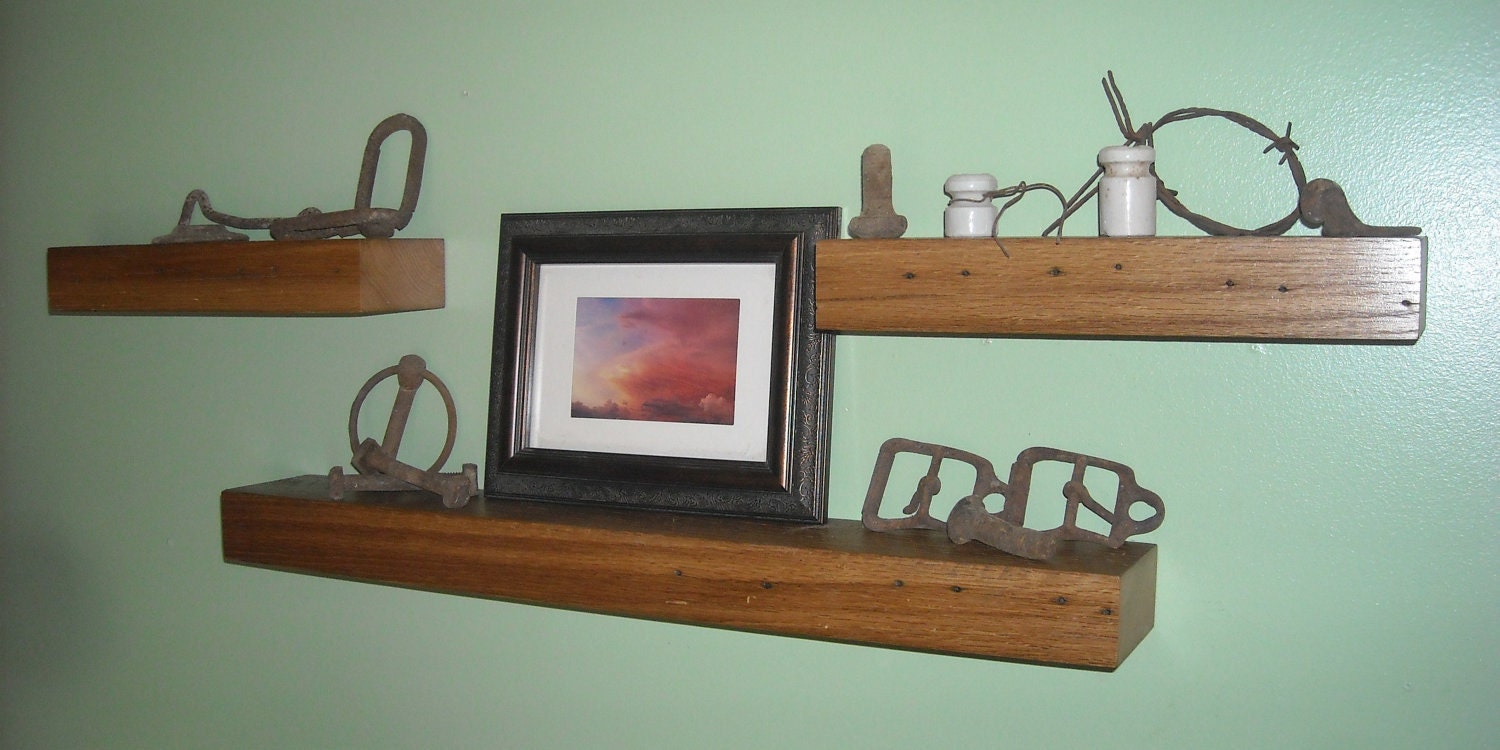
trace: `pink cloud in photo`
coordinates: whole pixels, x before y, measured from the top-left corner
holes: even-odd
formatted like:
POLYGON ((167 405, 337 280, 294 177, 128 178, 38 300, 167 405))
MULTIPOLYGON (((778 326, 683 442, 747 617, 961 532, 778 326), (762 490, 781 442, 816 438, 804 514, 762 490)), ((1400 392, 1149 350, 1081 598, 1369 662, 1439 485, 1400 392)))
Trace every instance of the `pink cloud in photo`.
POLYGON ((736 299, 640 298, 578 298, 572 395, 572 417, 733 425, 740 307, 736 299))

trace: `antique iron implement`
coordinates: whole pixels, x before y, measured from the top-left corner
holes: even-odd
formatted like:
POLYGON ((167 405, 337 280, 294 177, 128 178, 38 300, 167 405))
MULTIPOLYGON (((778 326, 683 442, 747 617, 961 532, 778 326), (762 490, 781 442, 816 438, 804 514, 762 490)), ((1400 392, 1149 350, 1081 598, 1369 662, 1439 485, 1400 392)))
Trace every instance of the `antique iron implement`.
POLYGON ((999 479, 990 461, 969 451, 894 437, 882 444, 862 510, 862 524, 876 532, 915 528, 945 531, 953 543, 962 544, 974 540, 1029 559, 1048 559, 1056 553, 1059 542, 1069 540, 1094 542, 1118 549, 1127 538, 1157 529, 1164 518, 1165 506, 1159 495, 1138 485, 1132 468, 1116 462, 1054 448, 1034 447, 1022 451, 1011 466, 1008 483, 999 479), (1024 527, 1034 467, 1048 460, 1072 465, 1071 475, 1061 490, 1066 502, 1062 524, 1047 531, 1024 527), (920 478, 901 518, 882 518, 880 511, 895 461, 900 452, 930 457, 929 470, 920 478), (932 515, 933 498, 942 491, 940 470, 947 459, 970 465, 976 474, 972 491, 952 508, 945 522, 932 515), (1089 468, 1110 472, 1118 477, 1113 507, 1106 507, 1094 498, 1083 480, 1089 468), (1079 509, 1086 509, 1110 525, 1108 535, 1078 526, 1079 509), (1140 503, 1155 511, 1151 516, 1137 521, 1131 517, 1130 509, 1140 503), (983 501, 994 494, 1004 498, 1001 510, 991 513, 983 501))
POLYGON ((295 216, 282 218, 251 218, 237 216, 215 210, 204 190, 192 190, 185 199, 178 224, 172 232, 152 239, 154 244, 247 240, 249 236, 226 229, 268 230, 273 240, 304 240, 361 235, 371 238, 389 238, 409 223, 419 198, 425 160, 427 137, 424 126, 413 116, 398 112, 377 124, 367 140, 353 208, 327 212, 310 206, 295 216), (399 131, 408 131, 411 137, 403 194, 400 208, 371 207, 382 145, 388 137, 399 131), (213 224, 195 225, 192 221, 195 208, 213 224))
POLYGON ((421 489, 440 494, 446 507, 460 507, 478 492, 477 465, 465 463, 459 473, 444 473, 439 471, 451 454, 456 437, 457 417, 453 397, 445 384, 426 368, 425 360, 416 355, 405 355, 397 364, 377 372, 361 388, 351 407, 348 427, 354 468, 360 473, 355 476, 346 475, 341 466, 332 467, 329 474, 329 494, 332 499, 341 499, 345 491, 358 490, 388 491, 421 489), (397 455, 417 390, 424 381, 432 384, 444 400, 448 420, 445 444, 432 466, 424 470, 398 460, 397 455), (379 444, 371 438, 360 439, 358 432, 358 419, 365 399, 378 384, 392 376, 397 377, 398 390, 383 439, 379 444))

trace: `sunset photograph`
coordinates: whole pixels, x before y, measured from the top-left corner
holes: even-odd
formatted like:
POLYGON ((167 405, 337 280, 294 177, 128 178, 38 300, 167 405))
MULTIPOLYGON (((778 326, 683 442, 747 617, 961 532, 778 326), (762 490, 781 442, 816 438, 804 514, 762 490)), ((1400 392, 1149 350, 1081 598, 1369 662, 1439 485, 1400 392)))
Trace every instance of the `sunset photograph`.
POLYGON ((577 418, 730 425, 734 423, 740 308, 739 299, 579 297, 577 301, 571 415, 577 418))

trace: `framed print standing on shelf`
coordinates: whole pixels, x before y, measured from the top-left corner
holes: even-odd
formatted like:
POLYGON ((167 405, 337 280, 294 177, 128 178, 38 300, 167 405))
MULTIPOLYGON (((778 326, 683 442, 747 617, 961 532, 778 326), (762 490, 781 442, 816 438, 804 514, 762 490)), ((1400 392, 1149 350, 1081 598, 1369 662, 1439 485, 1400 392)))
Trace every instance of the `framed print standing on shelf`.
POLYGON ((486 497, 634 507, 819 523, 826 519, 827 464, 834 336, 814 331, 814 244, 840 232, 840 210, 833 207, 522 214, 502 215, 485 479, 486 497))

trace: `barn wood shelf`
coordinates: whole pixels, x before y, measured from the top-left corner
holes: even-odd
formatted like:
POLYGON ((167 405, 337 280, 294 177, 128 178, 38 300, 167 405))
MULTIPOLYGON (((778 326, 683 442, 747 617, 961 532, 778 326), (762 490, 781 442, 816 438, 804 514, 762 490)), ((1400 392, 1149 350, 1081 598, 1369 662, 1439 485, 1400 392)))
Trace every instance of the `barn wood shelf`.
POLYGON ((1140 238, 1002 238, 1007 257, 992 239, 821 240, 817 245, 817 328, 832 332, 1004 336, 1379 342, 1416 342, 1423 329, 1427 238, 1223 237, 1148 237, 1140 238))
POLYGON ((436 495, 423 492, 349 492, 342 501, 327 500, 327 477, 309 475, 227 490, 220 497, 225 562, 375 583, 645 619, 945 654, 1114 670, 1154 626, 1156 546, 1129 542, 1120 550, 1069 542, 1054 561, 1040 562, 1013 557, 979 544, 955 545, 930 530, 873 534, 854 521, 838 520, 815 526, 477 498, 461 509, 445 509, 436 495))
POLYGON ((445 304, 444 241, 440 239, 337 239, 331 240, 230 242, 49 248, 47 259, 49 311, 54 314, 348 315, 363 315, 442 308, 445 304))

